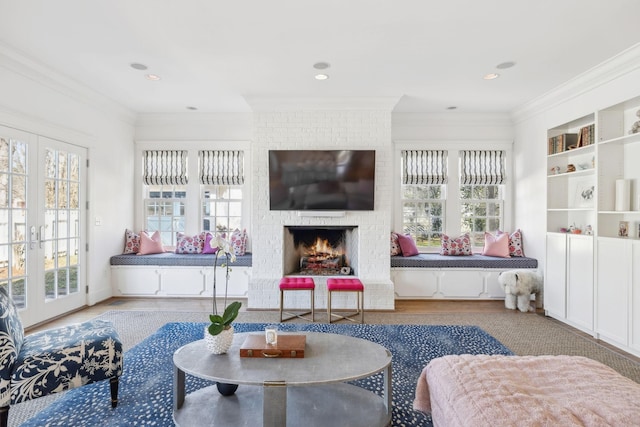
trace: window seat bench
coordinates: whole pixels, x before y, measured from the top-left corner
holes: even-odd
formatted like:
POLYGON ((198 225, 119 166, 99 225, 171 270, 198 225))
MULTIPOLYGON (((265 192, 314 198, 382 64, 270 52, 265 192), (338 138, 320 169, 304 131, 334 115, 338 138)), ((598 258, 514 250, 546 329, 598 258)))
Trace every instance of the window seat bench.
POLYGON ((425 253, 410 257, 396 256, 390 257, 391 277, 393 282, 396 299, 504 299, 505 294, 497 279, 500 272, 513 269, 530 268, 536 269, 538 265, 537 259, 526 257, 518 257, 504 258, 485 256, 477 254, 470 256, 446 256, 433 253, 425 253))
MULTIPOLYGON (((112 287, 114 296, 212 297, 215 254, 178 254, 171 252, 166 253, 146 255, 127 254, 115 255, 110 258, 112 287)), ((230 272, 228 291, 228 297, 247 298, 249 280, 251 275, 252 255, 248 253, 237 257, 235 262, 229 264, 230 272)), ((219 257, 217 261, 216 278, 216 295, 224 295, 226 269, 219 267, 227 262, 225 257, 219 257)))

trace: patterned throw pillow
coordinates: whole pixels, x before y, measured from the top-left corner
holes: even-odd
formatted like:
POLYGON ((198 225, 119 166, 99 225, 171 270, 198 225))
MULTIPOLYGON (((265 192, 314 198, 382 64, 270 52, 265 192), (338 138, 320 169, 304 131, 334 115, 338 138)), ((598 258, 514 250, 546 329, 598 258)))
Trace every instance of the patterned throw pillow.
POLYGON ((400 246, 398 240, 398 236, 395 232, 391 232, 390 237, 390 255, 392 256, 396 256, 401 254, 401 251, 400 246))
POLYGON ((247 234, 246 229, 242 231, 235 229, 230 238, 231 246, 234 250, 235 255, 238 256, 245 255, 246 249, 247 234))
MULTIPOLYGON (((509 237, 509 253, 511 257, 523 257, 525 256, 523 248, 523 242, 522 233, 520 229, 515 230, 509 237)), ((498 235, 503 234, 508 234, 499 230, 495 233, 498 235)))
POLYGON ((181 232, 177 232, 177 242, 176 246, 175 253, 180 254, 197 254, 202 253, 205 242, 206 237, 206 233, 204 232, 198 234, 193 236, 188 236, 181 232))
POLYGON ((125 231, 125 243, 124 247, 123 254, 134 254, 139 252, 140 246, 140 235, 135 233, 131 230, 127 229, 125 231))
POLYGON ((442 235, 442 244, 441 248, 440 255, 446 255, 463 256, 472 255, 472 251, 470 237, 468 233, 466 233, 454 239, 445 234, 442 235))

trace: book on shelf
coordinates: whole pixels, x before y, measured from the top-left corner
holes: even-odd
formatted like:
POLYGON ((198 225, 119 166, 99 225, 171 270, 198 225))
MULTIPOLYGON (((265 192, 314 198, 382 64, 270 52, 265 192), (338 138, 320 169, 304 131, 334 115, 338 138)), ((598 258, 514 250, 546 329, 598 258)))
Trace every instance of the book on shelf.
POLYGON ((554 154, 563 152, 577 147, 578 135, 579 134, 567 133, 552 137, 550 137, 548 143, 548 154, 554 154))
POLYGON ((582 127, 579 132, 580 138, 580 142, 578 145, 579 147, 584 146, 592 145, 595 141, 595 126, 596 125, 592 124, 587 126, 582 127))

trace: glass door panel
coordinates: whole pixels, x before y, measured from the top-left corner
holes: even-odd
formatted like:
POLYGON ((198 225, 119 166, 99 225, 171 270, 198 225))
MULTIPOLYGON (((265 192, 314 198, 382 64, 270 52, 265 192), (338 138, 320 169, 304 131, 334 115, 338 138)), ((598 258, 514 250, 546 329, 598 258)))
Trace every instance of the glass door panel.
POLYGON ((28 135, 20 135, 18 131, 3 132, 0 138, 0 286, 5 286, 14 300, 19 309, 25 309, 27 305, 27 239, 28 239, 26 226, 27 222, 27 163, 28 135))
POLYGON ((69 310, 85 303, 86 299, 83 268, 84 252, 82 248, 82 225, 84 221, 84 212, 81 208, 83 199, 81 179, 84 173, 81 169, 83 154, 81 149, 55 141, 48 140, 40 147, 44 169, 43 184, 44 222, 41 228, 40 245, 44 250, 42 267, 45 275, 45 296, 48 308, 57 306, 61 309, 69 310))

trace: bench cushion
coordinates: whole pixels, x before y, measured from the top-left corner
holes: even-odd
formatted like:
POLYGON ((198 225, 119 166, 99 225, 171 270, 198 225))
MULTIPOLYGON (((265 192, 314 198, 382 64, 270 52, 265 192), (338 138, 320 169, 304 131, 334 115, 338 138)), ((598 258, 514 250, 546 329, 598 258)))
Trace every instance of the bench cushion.
MULTIPOLYGON (((215 259, 215 254, 178 254, 169 252, 165 253, 146 255, 124 254, 112 256, 109 261, 112 266, 206 266, 213 266, 215 259)), ((247 253, 236 257, 236 262, 230 264, 231 267, 250 267, 252 264, 252 257, 251 253, 247 253)), ((217 261, 217 265, 221 265, 227 262, 226 257, 220 256, 217 261)))
POLYGON ((488 268, 505 269, 528 268, 537 268, 538 264, 537 259, 526 257, 520 257, 504 258, 480 255, 476 254, 469 256, 449 256, 432 253, 428 254, 424 253, 418 255, 409 257, 395 256, 391 256, 391 267, 418 268, 488 268))

